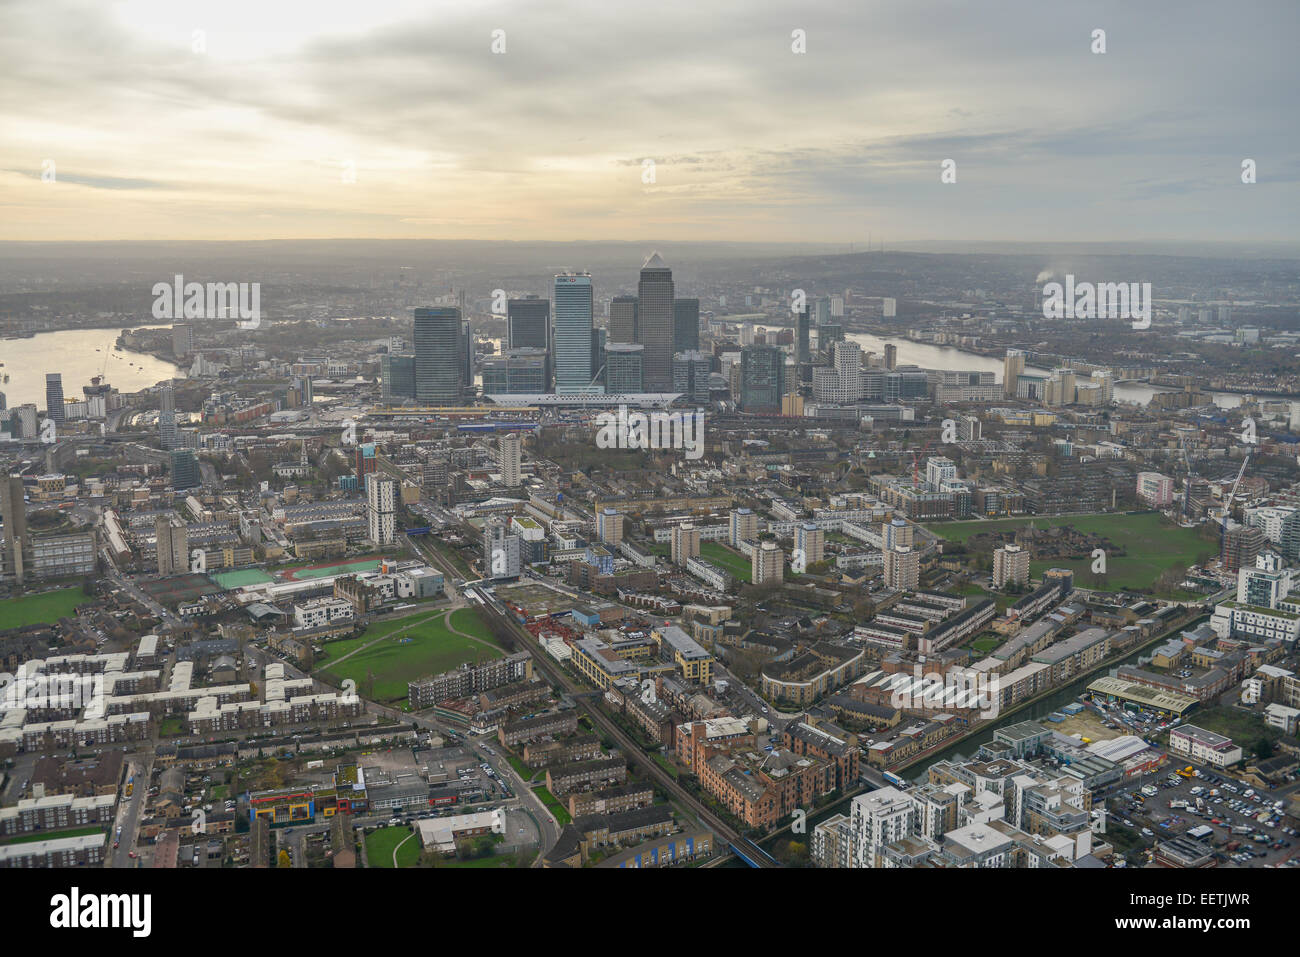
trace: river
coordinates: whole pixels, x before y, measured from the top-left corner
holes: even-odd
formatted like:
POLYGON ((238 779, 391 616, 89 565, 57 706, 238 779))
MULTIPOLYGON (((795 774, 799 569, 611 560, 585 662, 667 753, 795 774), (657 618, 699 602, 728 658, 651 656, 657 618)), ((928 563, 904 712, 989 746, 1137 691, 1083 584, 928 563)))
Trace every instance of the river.
MULTIPOLYGON (((886 338, 864 333, 847 333, 845 338, 858 344, 865 350, 883 355, 885 344, 897 346, 897 360, 899 365, 914 365, 928 369, 951 370, 990 371, 996 374, 998 381, 1002 381, 1004 365, 1002 359, 969 353, 953 347, 914 342, 904 338, 886 338)), ((1139 383, 1115 383, 1114 390, 1115 400, 1146 405, 1155 393, 1174 390, 1154 387, 1139 383)), ((1225 409, 1235 408, 1241 404, 1242 396, 1230 393, 1214 392, 1212 396, 1216 405, 1225 409)), ((1045 375, 1051 371, 1026 366, 1026 371, 1045 375)))
POLYGON ((83 399, 82 387, 90 384, 92 377, 104 375, 109 383, 123 393, 135 392, 174 377, 183 377, 184 373, 171 363, 146 354, 114 350, 114 343, 121 331, 120 327, 70 330, 40 333, 32 337, 0 340, 0 372, 10 377, 7 383, 0 374, 0 388, 10 409, 25 403, 33 403, 40 409, 46 409, 45 373, 61 373, 65 399, 83 399))

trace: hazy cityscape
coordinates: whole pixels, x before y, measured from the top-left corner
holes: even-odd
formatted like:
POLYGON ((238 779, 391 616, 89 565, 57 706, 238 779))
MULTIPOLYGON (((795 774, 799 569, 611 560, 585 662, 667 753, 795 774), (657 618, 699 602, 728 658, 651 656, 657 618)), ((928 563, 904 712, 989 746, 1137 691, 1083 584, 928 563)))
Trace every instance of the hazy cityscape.
MULTIPOLYGON (((857 12, 756 10, 713 60, 690 38, 662 65, 629 48, 625 68, 662 87, 673 109, 595 73, 618 66, 599 42, 625 15, 576 28, 568 64, 537 12, 510 3, 481 17, 383 2, 366 12, 325 5, 314 28, 271 10, 261 31, 240 8, 57 4, 154 68, 135 80, 107 54, 76 83, 50 79, 86 42, 51 38, 35 4, 0 11, 12 97, 0 111, 18 135, 0 178, 0 406, 0 868, 93 872, 133 870, 166 900, 165 870, 798 870, 838 888, 836 871, 1104 870, 1114 928, 1244 929, 1268 907, 1219 898, 1257 871, 1300 868, 1300 250, 1291 105, 1295 57, 1273 27, 1297 24, 1295 10, 1268 3, 1269 24, 1194 3, 1188 18, 1234 37, 1223 99, 1198 75, 1173 88, 1161 70, 1206 50, 1184 36, 1154 41, 1160 18, 1111 4, 1031 30, 1017 25, 986 55, 1028 75, 1042 64, 1025 46, 1060 40, 1060 66, 1031 90, 953 45, 975 22, 955 4, 929 40, 924 10, 894 10, 880 35, 936 61, 935 75, 860 95, 841 83, 851 37, 875 30, 857 12), (157 163, 161 124, 187 129, 203 113, 228 137, 216 157, 179 145, 173 168, 157 163), (434 107, 396 109, 430 41, 434 107), (62 115, 38 135, 22 92, 44 82, 62 115), (348 91, 320 70, 332 58, 371 75, 348 91), (1269 78, 1237 111, 1241 62, 1269 78), (770 113, 739 106, 728 84, 771 95, 770 113), (875 113, 860 133, 837 132, 861 96, 875 113), (1213 870, 1217 883, 1175 884, 1159 875, 1213 870), (786 61, 825 54, 816 83, 786 61), (569 138, 537 121, 547 93, 569 138), (1053 94, 1075 103, 1077 122, 1042 108, 1053 94), (591 125, 574 126, 573 96, 590 99, 591 125), (1101 128, 1113 135, 1091 155, 1078 144, 1101 128), (1218 127, 1194 145, 1180 122, 1218 127), (125 90, 159 102, 153 121, 125 90), (500 106, 487 119, 461 100, 500 106)), ((108 901, 61 881, 49 925, 81 928, 108 901)))

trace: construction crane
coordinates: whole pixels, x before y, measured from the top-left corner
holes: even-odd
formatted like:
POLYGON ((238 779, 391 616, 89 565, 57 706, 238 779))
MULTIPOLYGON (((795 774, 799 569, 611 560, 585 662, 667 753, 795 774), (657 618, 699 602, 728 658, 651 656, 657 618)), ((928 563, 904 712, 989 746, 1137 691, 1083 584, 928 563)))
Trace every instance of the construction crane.
POLYGON ((1220 554, 1222 557, 1226 538, 1233 500, 1250 459, 1252 451, 1248 448, 1240 468, 1220 511, 1220 554))

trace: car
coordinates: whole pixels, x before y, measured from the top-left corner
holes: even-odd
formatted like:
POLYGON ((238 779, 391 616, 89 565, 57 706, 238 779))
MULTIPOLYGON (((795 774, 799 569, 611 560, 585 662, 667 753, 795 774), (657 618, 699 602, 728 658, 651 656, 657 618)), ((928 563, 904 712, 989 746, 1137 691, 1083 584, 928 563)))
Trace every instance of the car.
POLYGON ((129 851, 127 856, 131 859, 136 859, 137 855, 135 851, 129 851))
POLYGON ((113 849, 118 849, 120 845, 120 841, 119 840, 115 840, 113 844, 113 849))

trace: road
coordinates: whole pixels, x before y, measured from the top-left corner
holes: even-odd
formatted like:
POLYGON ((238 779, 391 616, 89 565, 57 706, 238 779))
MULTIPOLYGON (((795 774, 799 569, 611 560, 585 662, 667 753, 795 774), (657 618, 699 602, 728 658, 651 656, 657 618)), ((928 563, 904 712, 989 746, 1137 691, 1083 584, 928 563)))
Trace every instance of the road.
MULTIPOLYGON (((483 606, 484 614, 495 617, 517 637, 522 647, 526 647, 533 653, 534 665, 554 685, 562 688, 577 700, 587 700, 586 712, 594 724, 617 745, 628 758, 680 805, 686 807, 704 824, 713 829, 716 839, 715 846, 725 843, 731 845, 744 843, 747 839, 710 810, 646 753, 633 738, 600 709, 595 700, 578 699, 587 691, 556 666, 534 638, 514 618, 497 607, 493 596, 483 593, 487 600, 483 606)), ((780 865, 761 858, 757 861, 760 867, 776 867, 780 865)))

